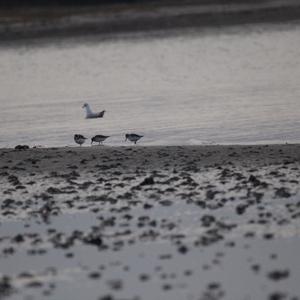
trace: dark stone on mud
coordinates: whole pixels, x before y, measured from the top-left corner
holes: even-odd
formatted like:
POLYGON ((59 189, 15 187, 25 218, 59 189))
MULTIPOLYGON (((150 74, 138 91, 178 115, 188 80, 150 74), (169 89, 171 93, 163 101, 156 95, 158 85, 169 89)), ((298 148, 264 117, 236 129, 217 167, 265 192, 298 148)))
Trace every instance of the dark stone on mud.
POLYGON ((285 188, 284 187, 277 189, 277 191, 275 193, 276 196, 279 197, 283 198, 287 198, 291 196, 290 192, 286 190, 288 189, 285 188))
POLYGON ((12 211, 7 211, 9 210, 2 212, 2 215, 5 216, 11 215, 15 215, 16 214, 12 211))
POLYGON ((8 198, 4 200, 3 201, 1 207, 2 209, 7 208, 12 208, 14 203, 15 203, 15 200, 8 198))
POLYGON ((184 245, 182 245, 177 249, 179 253, 184 254, 186 254, 187 253, 189 249, 184 245))
POLYGON ((17 176, 13 175, 9 175, 8 178, 8 180, 12 185, 17 186, 21 184, 17 176))
POLYGON ((105 296, 101 296, 100 295, 99 300, 114 300, 115 298, 111 295, 103 295, 105 296))
POLYGON ((162 289, 165 291, 173 289, 171 288, 173 287, 169 284, 163 284, 162 289))
POLYGON ((153 220, 149 222, 148 225, 152 227, 156 227, 157 225, 157 221, 155 220, 153 220))
POLYGON ((82 189, 85 190, 89 188, 90 186, 94 184, 94 183, 90 181, 86 181, 84 182, 79 186, 81 190, 82 189))
POLYGON ((17 150, 25 150, 29 149, 29 146, 27 145, 17 145, 17 147, 16 145, 14 149, 17 150))
POLYGON ((202 225, 203 226, 205 227, 209 227, 211 224, 215 222, 215 217, 211 215, 203 215, 201 219, 202 225))
POLYGON ((220 288, 221 287, 220 283, 216 282, 212 282, 208 284, 207 288, 210 290, 215 290, 220 288))
POLYGON ((150 209, 154 206, 153 205, 146 203, 143 205, 144 210, 145 209, 150 209))
POLYGON ((225 246, 228 247, 232 248, 235 247, 235 242, 233 241, 229 241, 225 243, 225 246))
POLYGON ((63 192, 59 189, 54 187, 49 187, 46 191, 51 194, 59 194, 63 192))
POLYGON ((253 192, 252 195, 256 198, 254 199, 258 202, 260 202, 260 201, 264 195, 263 193, 253 192))
POLYGON ((5 255, 13 255, 15 253, 15 249, 12 247, 6 247, 8 248, 3 248, 2 253, 5 255))
POLYGON ((4 298, 5 297, 10 295, 13 291, 13 286, 12 286, 10 277, 6 276, 2 276, 4 277, 0 278, 0 299, 4 298))
POLYGON ((37 199, 41 198, 42 200, 46 201, 53 198, 54 197, 46 193, 42 193, 39 195, 34 195, 34 198, 37 199))
POLYGON ((151 277, 147 274, 140 274, 139 277, 140 281, 144 282, 149 280, 150 278, 151 277))
POLYGON ((248 205, 243 204, 238 204, 240 205, 237 205, 236 209, 236 213, 239 215, 245 214, 244 213, 246 210, 248 206, 248 205))
POLYGON ((272 233, 267 233, 263 235, 264 239, 265 239, 269 240, 274 238, 274 234, 272 233))
POLYGON ((249 180, 248 178, 249 183, 250 181, 254 187, 259 186, 261 184, 260 180, 257 179, 254 175, 250 175, 249 180))
POLYGON ((20 189, 18 190, 22 189, 26 189, 26 187, 22 185, 18 185, 17 187, 16 185, 16 189, 20 189))
POLYGON ((21 278, 28 278, 26 279, 31 278, 34 276, 34 275, 28 272, 23 272, 19 274, 18 277, 21 278))
POLYGON ((98 272, 91 272, 88 276, 89 278, 94 279, 99 279, 101 276, 102 275, 98 272))
POLYGON ((206 198, 210 200, 213 200, 216 194, 220 193, 217 191, 208 190, 206 193, 206 198))
POLYGON ((163 200, 159 202, 162 206, 170 206, 174 203, 172 201, 168 200, 163 200))
POLYGON ((151 176, 147 177, 139 184, 143 186, 146 185, 153 185, 155 182, 153 177, 151 176))
POLYGON ((74 165, 73 165, 66 166, 70 169, 74 169, 72 170, 78 169, 78 166, 74 165))
POLYGON ((123 288, 123 282, 120 280, 117 279, 113 280, 109 280, 107 283, 112 290, 122 290, 123 288))
POLYGON ((43 286, 43 283, 40 281, 32 281, 28 283, 27 282, 26 287, 31 288, 39 288, 43 286))
POLYGON ((123 217, 124 219, 129 220, 133 219, 133 216, 129 214, 125 214, 123 217))
POLYGON ((90 236, 86 237, 83 241, 87 244, 91 244, 99 247, 103 245, 103 241, 101 237, 97 236, 93 237, 94 236, 90 236))
POLYGON ((254 238, 255 236, 255 232, 251 231, 249 231, 245 233, 244 236, 246 238, 254 238))
POLYGON ((165 260, 172 259, 172 255, 170 254, 163 254, 159 256, 160 261, 161 260, 165 260))
POLYGON ((251 266, 251 269, 256 273, 258 273, 259 272, 261 268, 259 264, 255 264, 251 266))
POLYGON ((194 243, 195 246, 209 246, 225 238, 219 233, 217 229, 212 229, 210 230, 209 230, 202 236, 197 240, 194 243))
POLYGON ((221 178, 225 178, 230 176, 231 175, 231 171, 229 169, 225 168, 226 169, 223 169, 220 175, 221 178))
POLYGON ((16 235, 13 239, 14 242, 19 243, 24 242, 24 236, 20 234, 16 235))
POLYGON ((199 200, 195 202, 196 205, 201 207, 202 208, 206 208, 206 204, 205 201, 203 201, 199 200))
POLYGON ((282 280, 288 278, 290 274, 289 270, 275 270, 268 273, 268 278, 271 280, 277 281, 282 280))
POLYGON ((286 299, 286 294, 280 293, 282 292, 275 292, 271 294, 270 294, 268 298, 270 300, 282 300, 286 299))
POLYGON ((111 217, 110 217, 104 220, 103 221, 102 225, 105 226, 111 227, 115 226, 116 222, 116 218, 113 216, 111 217))

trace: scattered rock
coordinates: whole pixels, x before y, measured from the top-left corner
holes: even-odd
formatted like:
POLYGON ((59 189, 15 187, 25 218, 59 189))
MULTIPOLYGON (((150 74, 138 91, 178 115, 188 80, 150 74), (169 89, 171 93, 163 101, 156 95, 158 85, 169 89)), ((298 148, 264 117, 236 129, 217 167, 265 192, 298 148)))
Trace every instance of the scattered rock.
POLYGON ((59 189, 54 187, 49 187, 46 191, 50 194, 61 194, 62 192, 63 191, 59 189))
POLYGON ((17 147, 16 145, 14 149, 17 150, 25 150, 29 149, 29 146, 27 145, 17 145, 17 147))
POLYGON ((254 175, 250 175, 250 176, 248 180, 254 187, 259 186, 261 184, 260 180, 257 179, 254 175))
POLYGON ((172 201, 168 200, 161 200, 159 203, 163 206, 170 206, 174 203, 172 201))
POLYGON ((12 293, 14 289, 11 283, 11 278, 7 276, 2 276, 4 277, 0 278, 0 299, 1 299, 8 296, 12 293))
POLYGON ((278 189, 277 189, 275 193, 276 196, 282 198, 288 198, 292 195, 290 193, 286 188, 282 187, 278 189))
POLYGON ((202 226, 207 227, 211 226, 211 224, 215 222, 215 217, 211 215, 203 215, 201 219, 202 225, 202 226))
POLYGON ((186 254, 187 253, 189 249, 184 245, 182 245, 178 248, 178 252, 181 254, 186 254))
POLYGON ((89 273, 88 277, 92 279, 99 279, 101 276, 102 275, 98 272, 93 272, 89 273))
POLYGON ((147 177, 139 184, 142 186, 147 185, 151 185, 155 184, 154 178, 151 176, 147 177))
POLYGON ((282 300, 286 299, 286 294, 279 292, 275 292, 271 294, 270 294, 268 298, 268 300, 282 300))
POLYGON ((245 214, 244 213, 246 210, 248 206, 249 205, 243 204, 238 204, 240 205, 237 205, 236 209, 236 213, 239 215, 245 214))
POLYGON ((122 280, 114 279, 116 280, 109 280, 107 283, 112 290, 117 290, 117 291, 122 289, 123 287, 123 285, 122 280))
POLYGON ((288 278, 290 274, 289 270, 276 270, 272 271, 268 273, 268 277, 269 279, 274 281, 278 281, 288 278))

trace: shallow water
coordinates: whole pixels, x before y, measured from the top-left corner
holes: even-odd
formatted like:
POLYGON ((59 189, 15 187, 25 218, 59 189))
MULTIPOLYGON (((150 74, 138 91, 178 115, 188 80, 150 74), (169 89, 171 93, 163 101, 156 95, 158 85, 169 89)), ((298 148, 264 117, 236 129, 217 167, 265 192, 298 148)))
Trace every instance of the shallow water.
POLYGON ((32 145, 55 146, 73 145, 73 133, 80 133, 90 137, 95 134, 112 135, 107 144, 117 145, 124 144, 124 132, 135 132, 145 136, 141 142, 146 145, 226 143, 278 143, 300 142, 300 25, 245 26, 219 30, 192 31, 149 38, 132 38, 109 40, 84 39, 49 42, 0 47, 0 82, 1 86, 0 101, 0 147, 10 147, 22 143, 32 145), (107 110, 104 119, 84 120, 83 102, 88 102, 94 110, 107 110))

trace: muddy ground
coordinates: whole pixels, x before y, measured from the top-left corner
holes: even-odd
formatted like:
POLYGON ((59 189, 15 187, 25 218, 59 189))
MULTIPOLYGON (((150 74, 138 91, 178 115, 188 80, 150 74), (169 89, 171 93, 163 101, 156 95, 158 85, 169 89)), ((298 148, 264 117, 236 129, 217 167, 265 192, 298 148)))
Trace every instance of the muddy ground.
POLYGON ((113 147, 101 146, 18 150, 0 149, 0 299, 166 299, 197 299, 201 300, 222 299, 300 299, 299 277, 300 219, 299 174, 300 145, 256 145, 258 146, 113 147))

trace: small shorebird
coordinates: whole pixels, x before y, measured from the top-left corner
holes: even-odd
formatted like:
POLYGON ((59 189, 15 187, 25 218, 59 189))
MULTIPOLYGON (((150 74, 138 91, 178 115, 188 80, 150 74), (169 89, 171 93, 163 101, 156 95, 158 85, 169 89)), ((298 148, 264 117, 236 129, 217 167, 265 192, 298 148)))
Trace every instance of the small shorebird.
POLYGON ((130 134, 125 134, 125 141, 127 141, 127 139, 132 142, 134 142, 134 144, 136 144, 138 140, 142 138, 143 136, 136 134, 132 133, 130 134))
POLYGON ((91 144, 93 144, 93 142, 97 142, 100 144, 98 145, 102 144, 102 142, 108 138, 109 138, 109 136, 101 135, 95 135, 95 136, 91 138, 91 144))
POLYGON ((74 137, 74 141, 81 146, 85 141, 87 138, 82 135, 79 134, 75 134, 74 137))
POLYGON ((93 112, 92 111, 88 103, 86 103, 81 107, 84 108, 85 108, 86 112, 86 119, 97 118, 103 118, 104 116, 105 110, 104 110, 100 112, 95 113, 93 112))

